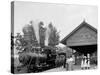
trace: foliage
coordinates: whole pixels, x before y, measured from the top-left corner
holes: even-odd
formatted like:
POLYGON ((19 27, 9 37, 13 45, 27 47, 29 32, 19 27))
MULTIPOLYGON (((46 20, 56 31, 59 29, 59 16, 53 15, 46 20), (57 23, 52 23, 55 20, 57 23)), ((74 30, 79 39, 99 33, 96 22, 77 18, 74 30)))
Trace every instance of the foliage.
MULTIPOLYGON (((33 66, 35 63, 36 62, 37 63, 36 59, 37 61, 37 59, 40 60, 40 61, 42 64, 45 60, 46 62, 46 57, 47 56, 43 57, 45 55, 41 54, 37 54, 39 53, 34 54, 34 52, 31 52, 33 47, 36 47, 40 45, 41 48, 45 46, 45 42, 46 34, 45 36, 46 28, 44 26, 43 22, 41 22, 43 21, 39 22, 39 44, 36 37, 35 32, 32 21, 30 21, 30 26, 29 24, 23 28, 23 33, 25 34, 21 35, 20 33, 17 33, 17 36, 14 38, 16 38, 15 43, 16 49, 21 51, 23 52, 19 52, 19 60, 23 65, 23 66, 27 65, 31 63, 34 63, 33 66), (40 56, 36 57, 38 56, 36 55, 42 55, 40 56), (34 56, 35 55, 37 56, 34 56), (32 59, 32 62, 31 61, 32 59)), ((56 44, 57 45, 59 42, 59 33, 56 28, 51 24, 53 23, 50 23, 49 26, 50 32, 48 40, 49 40, 49 45, 48 43, 49 46, 54 48, 56 44)), ((54 54, 56 53, 51 52, 54 54)))
POLYGON ((14 37, 12 32, 11 35, 11 55, 13 55, 13 50, 14 52, 13 48, 14 50, 14 37))
POLYGON ((57 30, 52 24, 51 22, 49 25, 50 32, 49 37, 49 41, 48 45, 51 46, 53 46, 54 48, 54 46, 59 44, 59 32, 57 32, 57 30))
POLYGON ((39 23, 39 35, 40 41, 39 39, 40 43, 40 46, 43 47, 44 47, 45 43, 45 36, 46 38, 45 34, 46 28, 42 26, 44 25, 42 21, 39 23))
POLYGON ((17 36, 15 36, 16 41, 15 39, 15 45, 17 50, 23 50, 24 46, 25 47, 27 43, 24 39, 20 33, 17 33, 17 36))
POLYGON ((33 23, 34 22, 30 21, 30 25, 27 25, 27 26, 23 28, 24 38, 27 42, 29 44, 27 45, 38 46, 38 42, 36 36, 33 23))

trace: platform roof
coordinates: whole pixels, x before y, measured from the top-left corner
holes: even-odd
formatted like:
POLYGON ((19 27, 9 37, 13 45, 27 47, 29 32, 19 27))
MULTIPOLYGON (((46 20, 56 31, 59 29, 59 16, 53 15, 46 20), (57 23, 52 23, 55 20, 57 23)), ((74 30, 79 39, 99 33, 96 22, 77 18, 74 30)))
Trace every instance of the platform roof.
POLYGON ((83 22, 70 33, 64 38, 60 41, 62 44, 69 46, 73 46, 86 45, 97 44, 97 29, 93 27, 84 20, 83 22), (88 36, 87 37, 87 35, 88 35, 88 36))

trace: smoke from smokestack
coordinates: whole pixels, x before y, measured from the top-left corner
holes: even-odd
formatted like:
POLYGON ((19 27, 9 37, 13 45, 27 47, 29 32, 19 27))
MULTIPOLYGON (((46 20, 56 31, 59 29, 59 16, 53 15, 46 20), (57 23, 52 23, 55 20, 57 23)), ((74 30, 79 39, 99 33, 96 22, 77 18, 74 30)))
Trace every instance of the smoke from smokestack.
POLYGON ((38 26, 39 21, 37 20, 33 21, 32 22, 32 26, 34 27, 36 38, 39 44, 39 24, 38 26))
POLYGON ((49 40, 48 41, 50 33, 51 32, 49 27, 47 25, 46 29, 47 27, 46 32, 46 36, 45 41, 45 45, 48 46, 49 40))

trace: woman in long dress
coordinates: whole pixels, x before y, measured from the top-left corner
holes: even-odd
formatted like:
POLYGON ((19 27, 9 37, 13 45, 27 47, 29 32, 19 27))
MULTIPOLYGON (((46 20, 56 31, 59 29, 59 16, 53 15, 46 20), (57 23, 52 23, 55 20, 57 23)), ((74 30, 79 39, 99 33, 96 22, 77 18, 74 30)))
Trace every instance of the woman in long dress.
POLYGON ((84 69, 84 55, 82 55, 81 65, 81 69, 84 69))
POLYGON ((84 67, 86 70, 88 65, 87 62, 87 57, 85 55, 84 59, 85 58, 84 63, 84 67))
POLYGON ((87 69, 91 68, 90 67, 90 56, 91 55, 87 54, 87 69))

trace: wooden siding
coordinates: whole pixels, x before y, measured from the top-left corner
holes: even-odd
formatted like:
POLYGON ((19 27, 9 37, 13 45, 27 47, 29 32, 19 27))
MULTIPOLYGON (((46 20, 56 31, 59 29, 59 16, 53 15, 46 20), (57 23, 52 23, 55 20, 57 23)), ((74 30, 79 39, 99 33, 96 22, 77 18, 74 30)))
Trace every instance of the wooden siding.
POLYGON ((77 30, 74 34, 70 36, 71 37, 66 40, 66 45, 69 46, 74 46, 87 45, 97 44, 97 32, 93 31, 92 29, 85 25, 84 26, 77 30))

